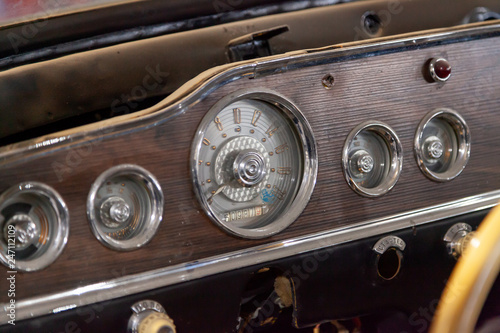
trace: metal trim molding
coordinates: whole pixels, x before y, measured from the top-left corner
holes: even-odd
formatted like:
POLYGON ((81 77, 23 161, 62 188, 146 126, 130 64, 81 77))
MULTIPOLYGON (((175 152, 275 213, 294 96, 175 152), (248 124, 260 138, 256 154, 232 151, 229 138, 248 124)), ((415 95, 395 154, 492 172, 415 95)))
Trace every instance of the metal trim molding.
MULTIPOLYGON (((341 228, 241 250, 192 262, 119 278, 74 289, 59 293, 16 301, 16 320, 22 320, 64 311, 91 304, 181 283, 228 271, 313 251, 337 245, 425 224, 493 207, 500 201, 500 189, 443 204, 374 220, 365 221, 352 226, 341 228)), ((7 323, 8 304, 0 304, 0 324, 7 323)))

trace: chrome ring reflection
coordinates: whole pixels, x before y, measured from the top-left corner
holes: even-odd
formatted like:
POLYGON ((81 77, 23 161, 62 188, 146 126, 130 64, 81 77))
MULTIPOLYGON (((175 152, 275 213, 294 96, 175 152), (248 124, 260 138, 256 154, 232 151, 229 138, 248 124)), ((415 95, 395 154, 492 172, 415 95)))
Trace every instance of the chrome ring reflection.
POLYGON ((36 182, 24 182, 10 188, 0 196, 0 261, 11 270, 16 270, 28 272, 40 270, 48 266, 56 260, 62 252, 67 242, 69 233, 69 214, 67 206, 60 195, 52 188, 44 184, 36 182))
POLYGON ((386 124, 378 121, 368 121, 359 125, 350 132, 345 142, 342 155, 342 164, 346 181, 351 188, 357 193, 363 196, 370 197, 376 197, 384 194, 391 190, 398 180, 402 169, 403 157, 402 146, 398 137, 394 131, 386 124))
POLYGON ((124 164, 111 168, 100 175, 93 184, 89 193, 87 201, 87 214, 92 231, 98 240, 107 247, 121 251, 125 251, 137 249, 149 242, 155 234, 162 220, 164 201, 162 190, 158 182, 150 172, 136 165, 124 164))
POLYGON ((460 114, 451 109, 441 108, 430 112, 424 117, 417 128, 414 140, 414 148, 416 160, 421 170, 429 179, 440 182, 450 181, 461 174, 468 162, 470 155, 471 144, 470 131, 465 121, 460 114))

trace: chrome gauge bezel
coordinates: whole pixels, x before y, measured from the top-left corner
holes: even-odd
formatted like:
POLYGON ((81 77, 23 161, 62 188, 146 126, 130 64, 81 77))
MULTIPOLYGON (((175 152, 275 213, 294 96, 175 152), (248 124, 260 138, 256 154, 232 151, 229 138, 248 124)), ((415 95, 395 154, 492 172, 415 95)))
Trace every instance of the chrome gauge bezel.
POLYGON ((91 229, 96 238, 104 245, 109 248, 120 251, 129 251, 137 249, 148 243, 154 236, 163 218, 164 198, 160 184, 150 172, 140 166, 129 164, 123 164, 111 168, 102 173, 94 182, 91 187, 87 200, 87 215, 91 229), (129 239, 122 240, 118 240, 112 237, 101 229, 101 223, 97 216, 99 213, 95 207, 97 193, 102 186, 109 180, 120 176, 131 177, 139 181, 144 185, 149 197, 150 211, 149 219, 145 221, 141 221, 140 232, 129 239))
POLYGON ((359 195, 371 198, 382 196, 391 190, 395 185, 399 179, 402 170, 403 162, 403 150, 402 145, 395 131, 388 125, 382 122, 372 120, 361 123, 353 129, 346 138, 342 153, 342 166, 347 184, 359 195), (380 137, 387 146, 390 156, 390 166, 387 173, 382 181, 376 186, 372 188, 362 186, 356 182, 349 166, 350 158, 349 156, 350 148, 357 136, 364 131, 372 132, 380 137))
POLYGON ((425 176, 434 181, 439 182, 445 182, 453 180, 461 174, 465 168, 470 157, 471 143, 471 137, 469 128, 463 117, 457 112, 448 108, 440 108, 427 113, 419 124, 417 128, 414 140, 414 148, 415 158, 420 169, 425 176), (423 141, 424 131, 431 121, 439 119, 448 123, 452 128, 455 134, 455 138, 457 141, 457 150, 455 153, 454 161, 449 169, 443 172, 433 172, 426 164, 424 160, 423 141))
POLYGON ((296 105, 284 96, 274 91, 267 89, 241 89, 222 98, 206 113, 201 122, 194 137, 191 149, 191 169, 194 192, 203 209, 209 218, 218 226, 228 233, 242 238, 257 239, 269 237, 285 229, 296 220, 306 207, 312 194, 316 182, 318 169, 316 142, 310 125, 302 113, 296 105), (205 132, 215 116, 226 107, 240 100, 254 100, 267 103, 281 112, 290 120, 290 126, 294 126, 294 130, 302 150, 303 166, 302 178, 294 198, 277 219, 255 228, 246 228, 235 226, 218 218, 211 208, 203 192, 198 177, 197 168, 198 158, 205 132))
POLYGON ((8 189, 0 195, 0 208, 9 200, 15 201, 16 197, 20 197, 25 196, 34 197, 38 200, 43 200, 47 206, 52 209, 55 220, 47 220, 49 232, 51 233, 41 254, 34 253, 34 258, 21 259, 14 257, 15 264, 9 259, 4 251, 0 251, 0 261, 11 270, 16 270, 26 272, 38 271, 47 267, 55 261, 61 254, 67 243, 69 234, 69 211, 63 199, 59 193, 51 187, 42 183, 36 182, 23 182, 8 189))

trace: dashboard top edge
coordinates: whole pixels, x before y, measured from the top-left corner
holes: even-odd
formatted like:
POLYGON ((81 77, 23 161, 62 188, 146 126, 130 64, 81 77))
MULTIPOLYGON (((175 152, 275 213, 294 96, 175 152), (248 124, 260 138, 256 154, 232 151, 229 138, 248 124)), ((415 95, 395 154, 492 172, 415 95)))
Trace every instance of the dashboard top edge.
POLYGON ((92 124, 79 127, 6 146, 0 148, 0 165, 5 165, 21 161, 29 160, 38 155, 66 148, 86 141, 101 140, 110 136, 117 136, 158 125, 183 113, 191 106, 202 100, 213 91, 233 81, 247 77, 254 78, 264 75, 274 74, 299 68, 313 66, 323 62, 328 63, 348 60, 354 57, 361 57, 365 54, 380 55, 385 53, 381 51, 393 49, 390 53, 403 51, 409 47, 423 47, 428 44, 431 46, 442 41, 449 39, 457 42, 470 39, 476 36, 494 37, 500 35, 500 23, 496 22, 477 23, 444 29, 427 30, 424 35, 413 33, 394 36, 347 43, 324 48, 296 51, 255 60, 251 60, 219 66, 206 71, 187 82, 172 94, 156 105, 144 110, 92 124))
MULTIPOLYGON (((324 248, 396 231, 401 229, 423 225, 436 221, 490 208, 496 205, 500 199, 500 190, 489 192, 434 206, 407 212, 379 219, 362 222, 351 226, 339 228, 264 245, 249 248, 188 263, 180 264, 147 272, 131 275, 62 292, 16 301, 16 318, 21 320, 64 311, 91 304, 114 299, 132 294, 185 282, 220 273, 304 253, 319 250, 324 248)), ((8 310, 8 304, 0 304, 0 313, 7 314, 8 310)), ((0 319, 0 325, 7 323, 6 319, 0 319)))

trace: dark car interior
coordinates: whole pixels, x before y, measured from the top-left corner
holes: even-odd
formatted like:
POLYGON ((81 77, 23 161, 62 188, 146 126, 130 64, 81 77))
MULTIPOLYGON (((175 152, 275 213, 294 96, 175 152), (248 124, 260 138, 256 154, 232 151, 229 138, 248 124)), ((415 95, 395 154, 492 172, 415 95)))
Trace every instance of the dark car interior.
POLYGON ((345 333, 500 332, 500 209, 495 208, 500 198, 500 116, 500 2, 493 0, 169 0, 112 1, 106 0, 0 0, 0 274, 0 332, 122 332, 135 333, 232 332, 239 333, 276 332, 345 333))

